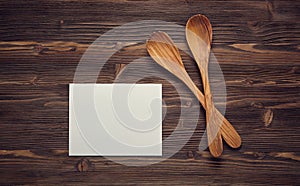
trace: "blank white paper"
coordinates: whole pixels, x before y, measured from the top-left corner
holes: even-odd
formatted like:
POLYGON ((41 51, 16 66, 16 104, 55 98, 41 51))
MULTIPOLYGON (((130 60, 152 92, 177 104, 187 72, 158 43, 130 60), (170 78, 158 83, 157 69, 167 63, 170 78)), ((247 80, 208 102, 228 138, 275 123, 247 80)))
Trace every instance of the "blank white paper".
POLYGON ((162 156, 162 88, 161 84, 70 84, 69 89, 69 155, 74 156, 162 156))

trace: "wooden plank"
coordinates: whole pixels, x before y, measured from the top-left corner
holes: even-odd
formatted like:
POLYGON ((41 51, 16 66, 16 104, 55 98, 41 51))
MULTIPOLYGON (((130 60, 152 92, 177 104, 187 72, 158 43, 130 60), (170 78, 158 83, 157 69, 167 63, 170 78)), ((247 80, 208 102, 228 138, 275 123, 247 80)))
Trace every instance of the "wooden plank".
MULTIPOLYGON (((0 134, 0 185, 28 184, 47 185, 59 184, 70 185, 148 184, 175 185, 216 185, 233 184, 242 185, 265 184, 296 185, 300 184, 299 175, 300 158, 299 137, 300 101, 299 93, 300 73, 300 26, 299 1, 245 1, 237 0, 221 1, 215 0, 207 1, 174 0, 170 1, 102 0, 76 0, 72 1, 58 0, 49 1, 40 0, 23 2, 9 1, 0 1, 0 134), (146 167, 130 167, 118 164, 102 157, 68 157, 68 84, 73 82, 74 74, 81 57, 93 41, 109 30, 129 22, 151 19, 172 22, 184 26, 188 18, 199 12, 208 16, 213 26, 213 51, 221 67, 227 88, 226 116, 240 133, 243 140, 243 146, 237 150, 232 150, 226 145, 221 159, 212 159, 208 151, 199 151, 198 146, 204 131, 205 121, 203 109, 197 119, 195 111, 196 100, 183 84, 163 69, 154 67, 155 71, 164 75, 175 84, 159 78, 146 78, 139 83, 162 83, 165 106, 167 113, 163 123, 163 139, 169 136, 178 125, 188 128, 191 121, 198 120, 197 127, 192 137, 182 149, 168 160, 146 167), (190 109, 189 118, 181 121, 179 117, 181 109, 190 109), (173 86, 184 90, 182 107, 180 103, 180 96, 173 86)), ((148 56, 143 43, 133 43, 112 56, 102 70, 97 83, 112 83, 120 71, 134 60, 148 56)), ((115 44, 108 47, 105 52, 125 46, 122 37, 138 36, 142 37, 147 28, 142 25, 137 25, 123 36, 117 36, 111 40, 115 44)), ((190 75, 197 85, 201 87, 201 79, 195 64, 188 55, 181 51, 184 62, 190 75)), ((171 27, 164 30, 172 34, 181 47, 186 48, 184 40, 178 31, 171 27)), ((150 70, 143 70, 147 63, 138 63, 136 75, 148 74, 150 70)), ((173 142, 182 142, 187 136, 186 132, 173 142)), ((211 63, 211 73, 216 73, 216 64, 211 63)), ((216 75, 213 82, 218 84, 222 75, 216 75)), ((130 81, 134 76, 127 75, 123 81, 130 81)), ((222 95, 216 93, 215 100, 221 100, 222 95)), ((82 75, 92 81, 89 73, 82 75)), ((172 144, 163 148, 170 149, 172 144)), ((217 103, 220 107, 226 103, 217 103)))

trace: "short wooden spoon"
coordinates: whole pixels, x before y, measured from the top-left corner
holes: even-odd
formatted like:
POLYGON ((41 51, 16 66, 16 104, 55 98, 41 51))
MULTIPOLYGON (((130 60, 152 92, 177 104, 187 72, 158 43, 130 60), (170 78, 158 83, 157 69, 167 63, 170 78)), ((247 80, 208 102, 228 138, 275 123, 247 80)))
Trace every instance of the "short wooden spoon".
POLYGON ((215 123, 219 124, 219 125, 227 130, 223 130, 222 135, 225 140, 230 146, 234 148, 238 148, 241 144, 241 138, 233 127, 226 118, 216 117, 219 113, 214 111, 215 109, 211 93, 210 88, 208 77, 208 65, 210 52, 211 48, 212 38, 212 27, 208 18, 203 15, 199 14, 191 17, 188 21, 186 27, 186 39, 201 73, 202 78, 203 82, 206 101, 207 107, 210 115, 210 119, 214 119, 215 123), (217 119, 222 119, 221 121, 217 119))

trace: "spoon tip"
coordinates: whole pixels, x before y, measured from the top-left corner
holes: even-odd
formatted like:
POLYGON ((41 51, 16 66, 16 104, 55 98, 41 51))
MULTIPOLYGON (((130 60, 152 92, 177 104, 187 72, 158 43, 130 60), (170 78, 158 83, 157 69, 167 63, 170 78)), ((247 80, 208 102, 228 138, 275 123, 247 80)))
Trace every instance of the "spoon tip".
POLYGON ((198 14, 194 15, 188 19, 187 24, 191 22, 192 21, 197 21, 202 20, 206 22, 210 23, 208 17, 202 14, 198 14))

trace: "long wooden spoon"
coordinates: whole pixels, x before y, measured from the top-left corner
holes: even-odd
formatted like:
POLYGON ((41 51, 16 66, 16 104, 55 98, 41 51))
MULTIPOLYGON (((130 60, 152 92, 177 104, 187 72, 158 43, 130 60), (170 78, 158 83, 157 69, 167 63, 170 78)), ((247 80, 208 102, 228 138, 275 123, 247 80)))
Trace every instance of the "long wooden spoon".
POLYGON ((216 116, 216 114, 213 101, 209 82, 208 73, 208 64, 211 46, 212 36, 212 28, 210 23, 208 19, 201 15, 195 15, 188 20, 186 27, 186 36, 187 42, 197 63, 202 79, 204 91, 205 100, 206 108, 206 115, 207 129, 207 133, 208 143, 212 143, 216 145, 216 150, 217 148, 219 153, 222 153, 223 149, 222 139, 220 131, 219 131, 216 123, 222 123, 222 120, 216 116))
MULTIPOLYGON (((198 88, 191 79, 185 69, 181 59, 180 54, 177 48, 171 39, 166 33, 162 32, 154 32, 151 36, 147 42, 146 46, 149 53, 152 58, 161 66, 166 69, 186 84, 193 93, 197 98, 204 108, 206 109, 205 100, 204 96, 198 88)), ((231 125, 217 109, 217 117, 222 119, 224 123, 227 121, 228 123, 221 126, 221 132, 225 140, 231 147, 236 148, 241 145, 241 141, 237 142, 233 140, 239 135, 231 125)), ((219 152, 214 150, 210 149, 212 155, 216 157, 220 156, 219 152)))
MULTIPOLYGON (((215 115, 216 114, 212 97, 210 89, 208 74, 208 65, 210 52, 211 48, 212 38, 212 27, 210 22, 206 16, 199 14, 191 17, 188 21, 186 25, 186 39, 201 73, 204 89, 207 107, 210 108, 208 114, 211 114, 210 118, 216 118, 215 115)), ((234 129, 230 123, 224 118, 225 119, 224 124, 228 130, 226 133, 222 133, 222 136, 231 147, 236 148, 241 145, 241 139, 237 132, 234 129)), ((216 120, 218 124, 224 123, 216 120)))

